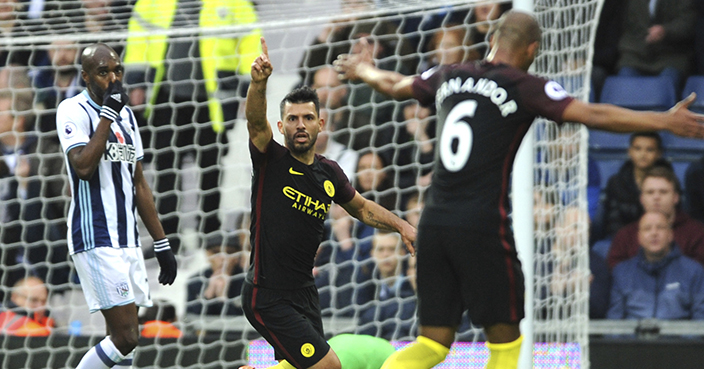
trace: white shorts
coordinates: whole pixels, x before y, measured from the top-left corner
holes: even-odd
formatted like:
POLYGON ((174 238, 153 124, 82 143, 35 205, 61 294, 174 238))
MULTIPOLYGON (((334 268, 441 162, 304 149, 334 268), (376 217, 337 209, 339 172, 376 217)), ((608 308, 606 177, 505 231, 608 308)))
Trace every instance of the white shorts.
POLYGON ((101 310, 106 310, 116 306, 126 305, 134 302, 136 305, 148 307, 152 305, 144 260, 141 248, 123 248, 100 247, 73 254, 72 258, 89 308, 91 313, 101 310))

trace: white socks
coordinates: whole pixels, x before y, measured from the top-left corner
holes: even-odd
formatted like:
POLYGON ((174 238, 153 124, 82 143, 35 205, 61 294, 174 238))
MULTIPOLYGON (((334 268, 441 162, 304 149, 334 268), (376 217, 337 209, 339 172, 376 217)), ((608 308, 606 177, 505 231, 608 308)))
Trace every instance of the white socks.
MULTIPOLYGON (((123 360, 128 361, 126 359, 114 345, 109 336, 108 336, 92 348, 83 356, 76 369, 108 369, 112 368, 119 363, 122 365, 123 360)), ((123 366, 123 368, 131 366, 132 361, 131 359, 133 354, 131 353, 126 356, 130 357, 128 366, 123 366)))

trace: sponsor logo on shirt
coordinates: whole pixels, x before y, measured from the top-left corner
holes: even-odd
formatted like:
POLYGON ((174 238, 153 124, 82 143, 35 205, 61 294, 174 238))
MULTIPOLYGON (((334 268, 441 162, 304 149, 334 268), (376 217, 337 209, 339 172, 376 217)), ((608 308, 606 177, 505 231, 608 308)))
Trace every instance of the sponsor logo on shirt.
POLYGON ((113 162, 125 162, 133 164, 137 163, 136 162, 136 148, 132 145, 121 143, 117 143, 109 142, 106 147, 104 159, 113 162))
POLYGON ((665 287, 666 290, 678 290, 680 287, 680 283, 678 282, 674 282, 672 283, 668 283, 665 287))
POLYGON ((329 211, 330 205, 320 200, 314 199, 310 196, 303 193, 289 186, 283 187, 283 194, 289 199, 293 200, 292 207, 311 216, 321 219, 325 219, 326 215, 329 211))

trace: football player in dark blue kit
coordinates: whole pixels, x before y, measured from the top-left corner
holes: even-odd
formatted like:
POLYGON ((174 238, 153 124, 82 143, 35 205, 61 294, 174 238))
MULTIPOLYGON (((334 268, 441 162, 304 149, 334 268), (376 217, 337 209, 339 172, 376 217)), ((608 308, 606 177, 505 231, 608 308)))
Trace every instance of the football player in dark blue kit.
POLYGON ((262 38, 262 53, 252 64, 251 72, 252 80, 247 94, 246 109, 247 125, 250 137, 250 152, 253 165, 251 239, 252 250, 250 267, 243 287, 242 304, 246 317, 259 333, 274 347, 276 359, 281 361, 276 368, 289 368, 340 369, 340 361, 324 338, 318 295, 312 273, 315 255, 322 239, 324 223, 333 201, 343 207, 348 213, 366 224, 381 229, 399 232, 409 251, 413 254, 416 232, 414 227, 379 205, 364 198, 354 190, 337 163, 315 153, 315 142, 325 123, 319 116, 319 101, 315 91, 307 87, 294 90, 283 99, 280 106, 282 120, 277 125, 285 140, 285 147, 274 141, 271 127, 266 117, 266 86, 273 69, 266 44, 262 38))
POLYGON ((407 348, 391 356, 384 365, 384 369, 427 369, 444 360, 453 341, 463 311, 468 310, 472 321, 483 326, 491 354, 487 368, 496 369, 516 368, 522 340, 518 322, 524 317, 524 281, 508 216, 509 209, 508 184, 515 156, 522 139, 536 117, 541 116, 557 122, 580 122, 591 128, 619 132, 669 130, 678 135, 704 138, 703 116, 687 111, 695 96, 690 96, 667 112, 638 112, 604 104, 589 104, 573 99, 558 83, 527 74, 540 48, 541 28, 533 15, 511 10, 503 16, 491 41, 491 50, 486 60, 438 67, 417 76, 407 77, 395 72, 383 71, 373 66, 367 54, 343 55, 334 64, 342 78, 364 81, 378 91, 400 100, 415 98, 425 107, 434 104, 437 110, 437 136, 436 157, 432 182, 419 226, 417 272, 420 327, 418 340, 407 348))

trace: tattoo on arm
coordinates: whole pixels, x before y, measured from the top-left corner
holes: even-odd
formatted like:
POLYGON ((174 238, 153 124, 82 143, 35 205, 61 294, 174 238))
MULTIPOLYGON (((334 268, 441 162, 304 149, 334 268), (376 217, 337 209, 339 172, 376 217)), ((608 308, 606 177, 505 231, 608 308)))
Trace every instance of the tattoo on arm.
POLYGON ((368 212, 367 210, 367 224, 378 229, 388 230, 392 231, 396 229, 390 227, 390 225, 386 223, 379 219, 377 219, 373 211, 369 210, 368 212))

